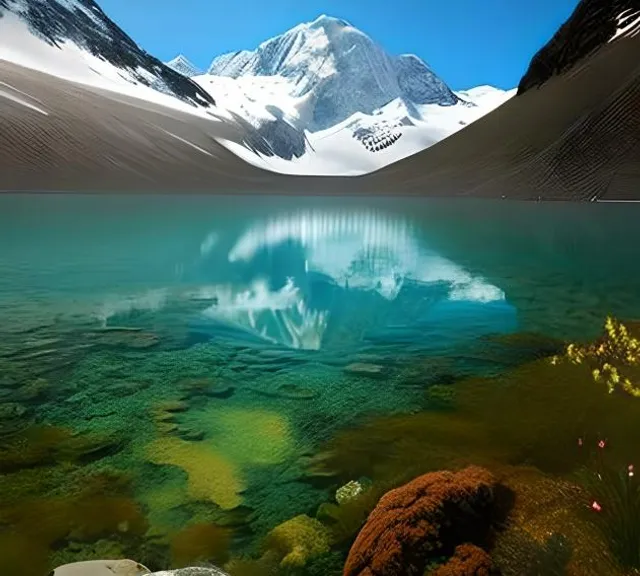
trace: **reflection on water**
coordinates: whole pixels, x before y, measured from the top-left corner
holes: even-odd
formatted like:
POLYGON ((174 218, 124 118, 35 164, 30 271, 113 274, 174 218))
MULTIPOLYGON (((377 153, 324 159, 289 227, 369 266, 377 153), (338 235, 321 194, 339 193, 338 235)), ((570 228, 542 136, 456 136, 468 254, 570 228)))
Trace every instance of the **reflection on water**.
POLYGON ((0 197, 0 525, 0 567, 3 574, 42 574, 55 565, 99 557, 133 557, 156 569, 203 562, 226 565, 232 576, 260 573, 340 574, 350 547, 367 513, 385 490, 426 472, 480 463, 519 494, 518 522, 490 550, 504 574, 524 574, 522 566, 550 566, 560 558, 552 544, 570 539, 572 574, 620 573, 606 539, 579 510, 583 496, 573 474, 585 459, 574 448, 606 436, 613 467, 633 460, 638 406, 628 393, 609 395, 590 375, 600 364, 549 361, 564 354, 564 341, 597 339, 608 313, 632 322, 640 313, 636 216, 629 207, 522 204, 375 199, 156 197, 0 197), (335 503, 336 489, 349 482, 365 492, 351 503, 335 503), (587 545, 599 552, 588 566, 577 558, 587 545), (296 538, 319 543, 300 552, 296 538), (577 490, 573 504, 557 495, 577 490), (540 519, 535 506, 554 508, 540 519), (285 551, 297 550, 293 568, 285 551))
MULTIPOLYGON (((504 300, 503 291, 474 277, 422 244, 407 218, 369 210, 346 210, 338 211, 315 210, 286 213, 264 221, 252 222, 233 244, 227 255, 231 267, 241 267, 248 284, 223 284, 199 289, 197 298, 214 302, 204 313, 207 317, 228 322, 270 342, 296 348, 319 350, 324 342, 339 330, 361 341, 365 333, 348 329, 349 322, 367 320, 370 331, 390 322, 412 328, 420 324, 423 315, 436 304, 448 301, 485 303, 504 300), (410 302, 398 298, 404 285, 411 294, 410 302)), ((225 265, 219 261, 222 255, 207 251, 207 266, 219 268, 225 265)), ((210 232, 202 243, 208 246, 210 238, 219 236, 217 232, 210 232)))

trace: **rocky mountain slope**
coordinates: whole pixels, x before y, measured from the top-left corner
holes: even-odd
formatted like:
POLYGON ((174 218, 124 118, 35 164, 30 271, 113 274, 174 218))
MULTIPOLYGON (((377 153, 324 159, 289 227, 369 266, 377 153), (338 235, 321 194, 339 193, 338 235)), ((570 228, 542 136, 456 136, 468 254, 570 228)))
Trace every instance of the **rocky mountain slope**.
MULTIPOLYGON (((217 103, 237 120, 242 119, 262 136, 268 150, 247 156, 242 149, 234 150, 248 161, 283 173, 336 175, 368 172, 428 147, 457 131, 506 101, 513 93, 486 86, 455 94, 421 59, 413 55, 391 56, 365 34, 341 19, 323 15, 262 43, 253 51, 246 50, 225 54, 214 59, 206 75, 192 75, 192 79, 215 96, 217 103)), ((190 63, 180 56, 166 64, 180 67, 189 73, 190 63)))
POLYGON ((582 0, 571 16, 560 28, 548 43, 536 53, 518 87, 518 94, 522 94, 533 87, 539 86, 553 76, 566 72, 595 51, 615 39, 634 36, 640 32, 640 0, 582 0))
POLYGON ((180 54, 169 62, 166 62, 166 65, 170 68, 183 75, 189 78, 203 74, 203 71, 201 70, 186 58, 184 55, 180 54))
POLYGON ((176 97, 190 104, 206 107, 216 104, 214 98, 190 79, 177 72, 143 50, 115 24, 109 19, 94 0, 0 0, 0 16, 16 16, 22 21, 27 23, 31 32, 52 46, 60 48, 66 44, 71 43, 121 70, 123 75, 131 80, 176 97))
POLYGON ((291 97, 307 97, 308 116, 305 123, 308 131, 319 131, 336 125, 356 113, 370 114, 398 98, 406 102, 408 106, 429 104, 454 105, 460 100, 453 92, 424 62, 414 55, 392 56, 365 34, 342 19, 322 15, 312 22, 301 24, 282 34, 264 42, 254 51, 245 50, 220 56, 214 59, 208 70, 209 75, 237 78, 245 76, 261 77, 278 76, 289 80, 291 97))

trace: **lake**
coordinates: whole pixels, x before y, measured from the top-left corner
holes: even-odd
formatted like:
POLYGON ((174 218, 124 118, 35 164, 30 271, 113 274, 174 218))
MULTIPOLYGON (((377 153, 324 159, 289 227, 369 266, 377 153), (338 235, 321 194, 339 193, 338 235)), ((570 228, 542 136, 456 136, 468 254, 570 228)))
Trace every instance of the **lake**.
MULTIPOLYGON (((633 335, 640 312, 640 206, 629 204, 518 203, 503 201, 235 196, 96 196, 50 195, 0 195, 0 570, 5 575, 36 576, 64 563, 96 558, 131 557, 154 570, 191 565, 223 565, 232 576, 255 574, 340 575, 351 543, 380 494, 426 472, 477 464, 488 468, 515 496, 507 529, 501 528, 490 551, 503 574, 625 574, 625 562, 589 509, 593 488, 578 477, 602 451, 613 471, 632 464, 640 439, 640 399, 591 378, 596 364, 570 362, 564 357, 569 341, 584 347, 602 337, 607 315, 626 323, 633 335), (336 501, 336 489, 353 484, 365 494, 344 505, 336 501), (303 557, 290 564, 289 547, 303 557)), ((635 362, 625 360, 634 380, 635 362)))

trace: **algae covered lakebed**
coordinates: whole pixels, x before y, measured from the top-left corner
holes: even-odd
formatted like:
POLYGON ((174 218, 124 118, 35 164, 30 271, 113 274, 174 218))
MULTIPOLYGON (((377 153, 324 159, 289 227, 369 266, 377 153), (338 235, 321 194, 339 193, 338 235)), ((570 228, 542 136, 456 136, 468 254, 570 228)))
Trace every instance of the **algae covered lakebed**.
MULTIPOLYGON (((97 558, 132 558, 155 570, 192 565, 218 565, 232 574, 342 574, 349 548, 382 493, 424 473, 480 465, 490 470, 513 496, 504 519, 487 549, 503 574, 633 574, 633 558, 614 542, 617 523, 593 515, 590 507, 631 493, 629 469, 638 460, 640 401, 632 392, 637 375, 633 346, 640 309, 640 267, 634 206, 454 202, 388 199, 251 198, 251 202, 230 197, 9 195, 0 199, 0 572, 5 575, 43 575, 59 564, 97 558), (622 488, 601 492, 584 474, 603 469, 628 478, 622 488), (626 341, 617 323, 604 325, 608 315, 624 322, 626 341), (621 386, 603 365, 618 366, 621 386)), ((631 527, 640 521, 626 506, 631 527)))

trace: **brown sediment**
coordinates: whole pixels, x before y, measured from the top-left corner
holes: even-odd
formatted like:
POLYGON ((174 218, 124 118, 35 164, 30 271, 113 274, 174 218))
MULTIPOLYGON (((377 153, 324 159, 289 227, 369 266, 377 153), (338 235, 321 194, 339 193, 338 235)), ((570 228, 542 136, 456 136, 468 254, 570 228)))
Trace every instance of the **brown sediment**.
POLYGON ((33 576, 46 573, 52 548, 56 544, 71 540, 79 542, 93 542, 102 537, 140 539, 147 530, 147 523, 138 505, 132 500, 125 497, 74 494, 66 497, 40 498, 20 501, 0 508, 0 518, 6 527, 0 535, 0 569, 3 574, 20 574, 26 576, 33 576))
POLYGON ((229 558, 230 530, 208 523, 202 523, 189 526, 171 538, 172 567, 179 568, 197 565, 203 562, 211 562, 222 566, 229 558))
POLYGON ((12 472, 25 468, 53 465, 57 463, 86 461, 99 458, 119 451, 122 447, 118 438, 109 436, 89 435, 77 435, 70 429, 44 425, 30 427, 0 443, 0 473, 12 472))
POLYGON ((402 482, 429 471, 456 468, 472 463, 488 467, 505 464, 532 464, 549 473, 568 474, 585 463, 586 452, 578 444, 579 438, 595 447, 601 435, 606 435, 608 461, 612 466, 623 467, 635 460, 640 439, 640 427, 628 425, 640 419, 640 401, 621 394, 609 394, 605 385, 594 383, 589 367, 565 363, 554 366, 549 359, 540 359, 494 378, 472 378, 455 384, 455 410, 447 413, 441 410, 377 418, 358 428, 344 430, 327 443, 311 463, 310 473, 322 475, 336 474, 341 482, 366 475, 377 482, 402 482))
POLYGON ((491 552, 495 562, 500 566, 503 576, 521 576, 524 566, 532 570, 526 574, 545 573, 540 571, 545 566, 564 566, 564 571, 556 572, 573 576, 597 576, 603 574, 619 576, 623 573, 608 549, 607 544, 597 527, 588 517, 589 495, 574 481, 542 474, 537 468, 522 466, 495 466, 494 472, 502 484, 515 494, 513 503, 505 529, 498 534, 491 552))

